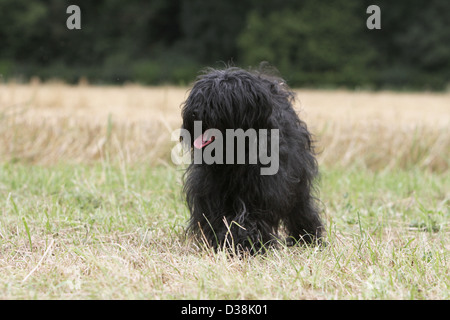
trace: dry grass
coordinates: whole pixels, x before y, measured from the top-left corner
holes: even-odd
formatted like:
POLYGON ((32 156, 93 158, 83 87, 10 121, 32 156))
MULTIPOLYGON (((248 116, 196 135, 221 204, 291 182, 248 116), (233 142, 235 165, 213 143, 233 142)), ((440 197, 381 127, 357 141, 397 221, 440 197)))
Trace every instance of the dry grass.
POLYGON ((188 214, 180 195, 182 171, 170 165, 168 153, 175 143, 170 141, 170 132, 180 126, 180 104, 186 97, 187 89, 174 87, 152 88, 131 85, 120 87, 69 86, 62 84, 41 84, 36 82, 31 85, 0 84, 0 299, 367 299, 449 299, 450 285, 449 201, 450 117, 450 94, 328 91, 298 91, 299 112, 317 136, 322 175, 320 183, 321 197, 327 221, 327 248, 279 248, 259 257, 238 259, 230 257, 224 252, 214 253, 184 241, 184 228, 188 214))
MULTIPOLYGON (((134 85, 119 87, 70 86, 58 83, 46 84, 35 82, 31 85, 6 84, 0 86, 0 158, 6 160, 24 160, 32 163, 49 164, 61 161, 82 162, 92 162, 108 156, 110 160, 124 159, 129 163, 153 163, 170 162, 169 152, 176 142, 170 142, 170 133, 180 126, 180 106, 187 96, 187 88, 166 87, 160 88, 151 88, 134 85)), ((299 90, 298 95, 298 108, 300 116, 305 119, 316 136, 320 163, 338 165, 345 167, 356 164, 373 169, 398 167, 402 168, 419 167, 442 172, 448 170, 450 154, 450 93, 402 93, 382 92, 378 93, 335 91, 311 91, 299 90)))
POLYGON ((131 163, 140 161, 154 163, 167 160, 167 154, 171 147, 170 132, 179 126, 179 106, 183 100, 183 93, 187 89, 167 88, 147 88, 136 86, 128 86, 123 88, 111 87, 68 86, 63 84, 41 85, 35 83, 32 87, 12 84, 0 87, 0 138, 1 142, 0 155, 3 159, 11 160, 18 159, 41 164, 51 164, 63 161, 78 162, 92 162, 108 156, 112 159, 124 158, 131 163))
POLYGON ((181 173, 172 168, 139 166, 121 168, 105 163, 96 165, 63 165, 48 167, 8 164, 0 166, 0 299, 311 299, 450 299, 449 237, 448 178, 431 173, 389 171, 382 173, 369 173, 363 170, 323 170, 321 198, 327 209, 327 247, 321 249, 305 247, 281 247, 262 256, 242 258, 229 257, 226 252, 212 253, 184 240, 184 228, 188 214, 184 204, 179 198, 181 173))

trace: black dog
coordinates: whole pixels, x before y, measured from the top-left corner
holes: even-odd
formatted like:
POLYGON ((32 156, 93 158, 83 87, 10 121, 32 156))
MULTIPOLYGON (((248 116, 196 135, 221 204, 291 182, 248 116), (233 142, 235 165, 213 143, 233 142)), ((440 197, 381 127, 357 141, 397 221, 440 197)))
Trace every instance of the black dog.
POLYGON ((182 109, 183 127, 189 135, 180 137, 192 152, 192 161, 184 177, 184 191, 191 216, 188 230, 214 248, 228 247, 240 251, 249 251, 253 254, 279 241, 278 230, 283 226, 290 243, 314 244, 319 243, 324 231, 314 195, 314 180, 318 172, 311 136, 305 123, 299 119, 293 108, 294 94, 280 77, 270 76, 258 71, 249 71, 231 67, 223 70, 209 69, 197 79, 182 109), (245 145, 244 154, 239 155, 239 149, 234 143, 239 133, 244 133, 245 145), (265 133, 255 137, 261 141, 253 141, 250 132, 265 133), (201 161, 206 152, 214 161, 201 161), (223 138, 230 132, 236 134, 231 140, 223 138), (272 160, 270 167, 267 161, 268 153, 272 160), (242 163, 243 155, 247 163, 242 163))

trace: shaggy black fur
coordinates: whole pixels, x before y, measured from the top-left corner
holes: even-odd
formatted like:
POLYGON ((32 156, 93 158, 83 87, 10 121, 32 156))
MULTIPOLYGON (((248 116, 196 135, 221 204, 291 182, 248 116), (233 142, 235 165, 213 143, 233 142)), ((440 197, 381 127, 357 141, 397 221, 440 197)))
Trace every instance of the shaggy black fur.
MULTIPOLYGON (((191 141, 183 141, 194 151, 194 121, 202 121, 202 131, 213 128, 220 130, 225 138, 225 129, 279 129, 279 171, 273 175, 261 175, 260 168, 269 165, 255 164, 190 164, 184 177, 184 192, 191 215, 188 230, 214 248, 226 247, 240 251, 248 251, 255 253, 277 242, 280 227, 284 228, 290 242, 312 244, 319 243, 324 231, 314 195, 314 180, 318 173, 318 168, 314 153, 311 136, 305 123, 298 117, 293 108, 294 94, 281 78, 266 75, 258 71, 248 71, 233 67, 222 70, 209 69, 202 75, 198 77, 182 109, 183 128, 188 130, 191 136, 191 141)), ((269 133, 269 147, 271 142, 269 133)))

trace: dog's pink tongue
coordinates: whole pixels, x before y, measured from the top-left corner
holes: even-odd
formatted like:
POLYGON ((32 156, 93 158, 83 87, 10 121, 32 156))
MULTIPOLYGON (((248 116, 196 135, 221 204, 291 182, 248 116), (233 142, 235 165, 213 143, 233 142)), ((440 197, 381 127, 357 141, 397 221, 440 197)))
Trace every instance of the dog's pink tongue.
POLYGON ((213 136, 209 138, 205 137, 205 134, 203 134, 196 138, 194 142, 194 147, 198 149, 201 149, 209 144, 214 141, 214 137, 213 136))

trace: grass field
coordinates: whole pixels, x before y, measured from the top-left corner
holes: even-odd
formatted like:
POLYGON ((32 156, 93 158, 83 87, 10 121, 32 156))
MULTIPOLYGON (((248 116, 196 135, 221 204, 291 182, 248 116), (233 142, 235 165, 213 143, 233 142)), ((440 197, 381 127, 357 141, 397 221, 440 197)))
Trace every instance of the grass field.
POLYGON ((0 299, 450 299, 450 174, 450 93, 428 93, 358 92, 298 90, 298 112, 316 135, 321 173, 319 184, 323 210, 327 223, 327 247, 321 249, 306 247, 281 247, 262 256, 239 259, 199 248, 184 238, 184 229, 188 214, 181 197, 181 168, 170 164, 170 151, 176 142, 170 141, 170 133, 180 125, 180 104, 186 98, 187 88, 166 87, 152 88, 130 85, 119 87, 69 86, 57 83, 43 85, 36 81, 29 85, 8 84, 0 85, 0 299))

